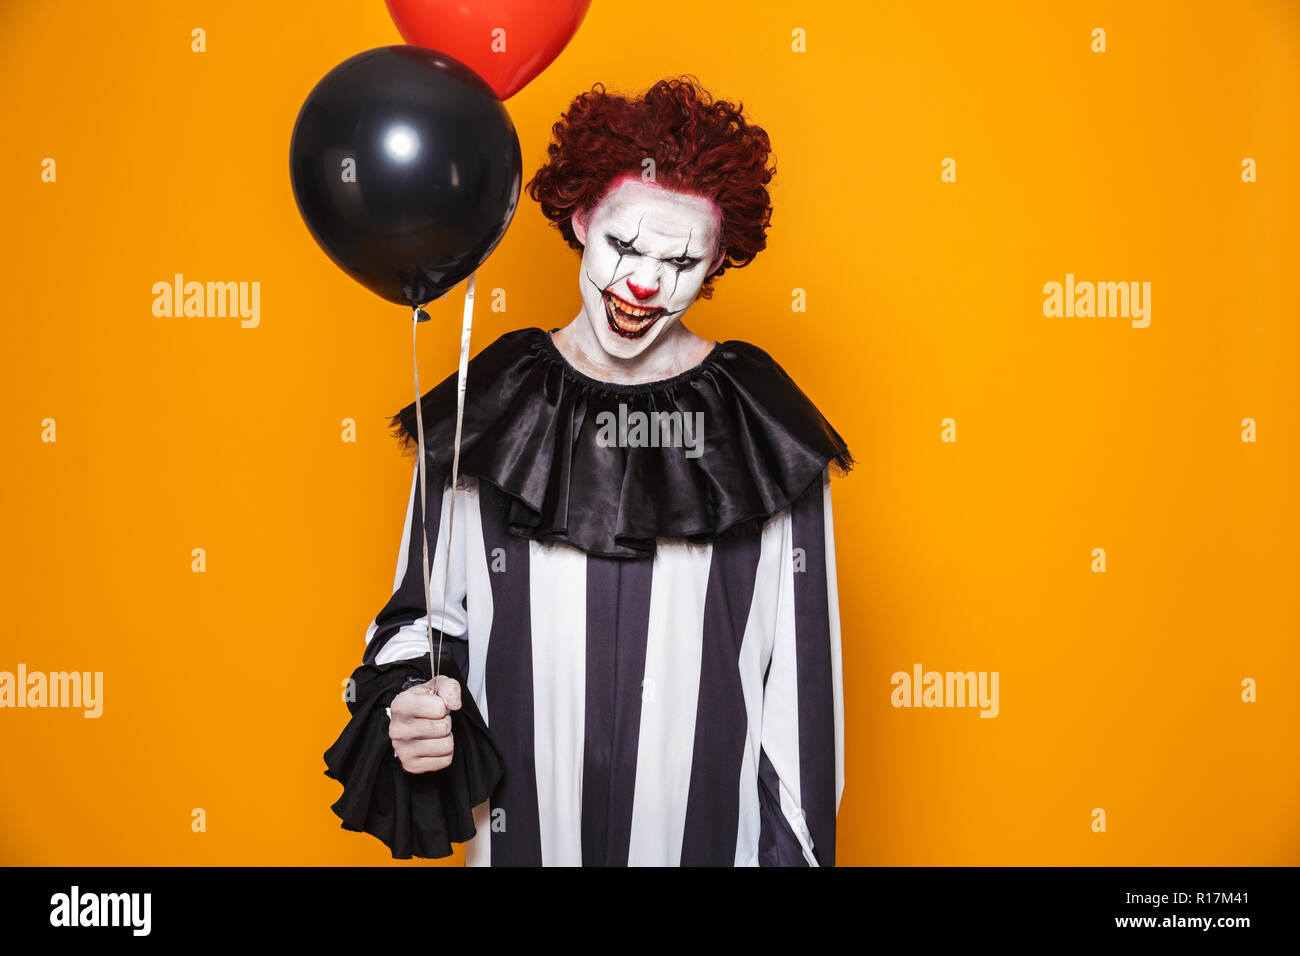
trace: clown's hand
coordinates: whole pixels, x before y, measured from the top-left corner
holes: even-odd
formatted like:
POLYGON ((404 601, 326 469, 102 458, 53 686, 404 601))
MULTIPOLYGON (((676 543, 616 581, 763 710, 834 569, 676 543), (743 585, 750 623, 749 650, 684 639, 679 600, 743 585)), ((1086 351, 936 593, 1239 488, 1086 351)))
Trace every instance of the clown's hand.
POLYGON ((440 770, 450 765, 453 758, 453 739, 450 712, 461 708, 461 689, 458 681, 440 674, 435 680, 414 686, 393 698, 390 710, 389 735, 395 752, 405 770, 411 773, 422 773, 440 770))

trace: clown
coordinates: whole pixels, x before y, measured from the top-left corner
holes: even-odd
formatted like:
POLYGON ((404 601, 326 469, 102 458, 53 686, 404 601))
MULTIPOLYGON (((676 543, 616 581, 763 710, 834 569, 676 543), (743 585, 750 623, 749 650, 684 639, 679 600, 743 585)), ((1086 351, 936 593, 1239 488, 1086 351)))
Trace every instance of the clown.
POLYGON ((580 211, 573 219, 572 232, 583 247, 580 280, 583 311, 553 338, 571 363, 593 377, 625 383, 666 378, 701 362, 713 344, 689 331, 680 319, 699 294, 706 276, 717 270, 725 253, 720 240, 720 215, 716 205, 707 199, 661 187, 630 175, 619 178, 593 209, 580 211))
MULTIPOLYGON (((400 858, 446 856, 461 842, 469 865, 834 865, 836 815, 843 788, 843 709, 830 476, 853 466, 844 441, 771 357, 745 341, 710 342, 688 330, 683 317, 727 269, 748 264, 763 247, 771 213, 769 136, 732 106, 684 79, 661 81, 633 100, 596 88, 573 100, 528 191, 571 246, 580 251, 578 314, 560 329, 525 328, 502 336, 469 362, 459 487, 450 482, 456 398, 454 375, 420 398, 428 472, 442 478, 441 509, 430 507, 431 578, 423 580, 417 473, 413 479, 392 597, 369 625, 349 724, 325 756, 329 774, 345 786, 335 809, 346 828, 374 834, 400 858), (440 635, 439 678, 430 680, 425 600, 445 592, 431 612, 440 635)), ((413 403, 392 417, 394 432, 408 450, 417 446, 413 403)))

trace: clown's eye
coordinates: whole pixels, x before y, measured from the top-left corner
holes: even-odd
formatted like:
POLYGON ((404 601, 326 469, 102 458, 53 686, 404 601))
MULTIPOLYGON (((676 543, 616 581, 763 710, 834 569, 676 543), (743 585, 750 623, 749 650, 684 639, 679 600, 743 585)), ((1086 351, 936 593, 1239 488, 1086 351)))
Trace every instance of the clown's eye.
POLYGON ((607 238, 614 249, 622 254, 631 253, 635 252, 631 242, 622 240, 609 234, 607 238))
POLYGON ((685 271, 693 267, 699 260, 696 258, 680 256, 668 261, 680 271, 685 271))

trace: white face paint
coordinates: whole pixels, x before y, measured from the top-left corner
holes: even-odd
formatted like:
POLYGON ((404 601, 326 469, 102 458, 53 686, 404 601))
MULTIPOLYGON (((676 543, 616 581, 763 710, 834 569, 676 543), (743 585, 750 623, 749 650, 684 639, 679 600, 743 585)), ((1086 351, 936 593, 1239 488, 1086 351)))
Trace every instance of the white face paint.
POLYGON ((627 360, 641 355, 666 336, 698 296, 706 277, 718 268, 725 250, 717 248, 722 218, 716 204, 705 198, 648 183, 633 176, 619 180, 584 221, 580 214, 573 219, 574 234, 584 245, 579 277, 585 317, 601 349, 612 358, 627 360))

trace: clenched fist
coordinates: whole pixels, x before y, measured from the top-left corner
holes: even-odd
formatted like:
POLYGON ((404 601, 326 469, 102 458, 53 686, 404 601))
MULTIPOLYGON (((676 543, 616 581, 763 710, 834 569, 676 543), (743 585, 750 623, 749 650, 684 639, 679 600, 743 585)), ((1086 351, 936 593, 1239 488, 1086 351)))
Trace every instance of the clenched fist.
POLYGON ((440 674, 435 680, 414 686, 396 696, 390 707, 389 735, 395 752, 405 770, 411 773, 422 773, 440 770, 450 765, 453 758, 453 739, 450 712, 461 708, 461 689, 458 681, 440 674))

